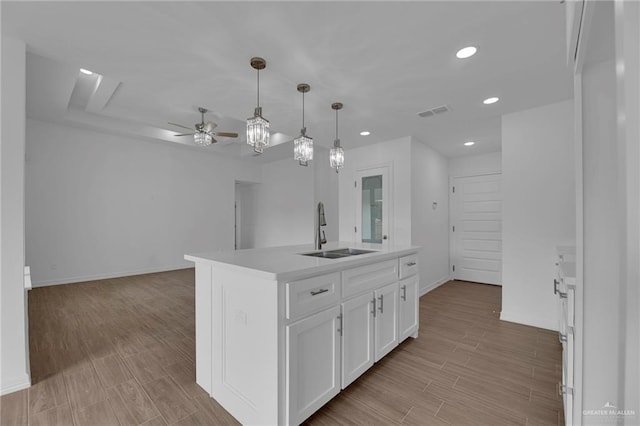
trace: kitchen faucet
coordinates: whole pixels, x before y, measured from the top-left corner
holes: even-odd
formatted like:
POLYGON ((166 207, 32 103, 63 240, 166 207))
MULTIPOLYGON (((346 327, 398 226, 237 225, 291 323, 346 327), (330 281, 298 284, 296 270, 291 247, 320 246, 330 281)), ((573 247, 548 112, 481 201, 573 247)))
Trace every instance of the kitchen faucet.
POLYGON ((324 206, 322 202, 319 202, 316 209, 315 220, 315 249, 320 250, 322 249, 322 245, 327 243, 325 234, 324 230, 321 237, 321 227, 326 225, 324 210, 324 206))

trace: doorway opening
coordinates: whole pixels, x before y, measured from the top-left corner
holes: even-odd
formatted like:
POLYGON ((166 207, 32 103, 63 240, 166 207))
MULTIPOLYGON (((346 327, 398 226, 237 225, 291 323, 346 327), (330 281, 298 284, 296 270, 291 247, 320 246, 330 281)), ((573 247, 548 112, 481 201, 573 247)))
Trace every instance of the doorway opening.
POLYGON ((244 181, 235 181, 234 226, 234 248, 237 250, 255 248, 255 243, 257 195, 257 183, 244 181))

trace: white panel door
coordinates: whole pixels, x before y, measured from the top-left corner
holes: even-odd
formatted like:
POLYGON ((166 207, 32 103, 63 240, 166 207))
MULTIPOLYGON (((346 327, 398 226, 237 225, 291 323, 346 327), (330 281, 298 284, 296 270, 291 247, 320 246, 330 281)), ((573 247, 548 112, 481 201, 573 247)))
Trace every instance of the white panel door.
POLYGON ((343 323, 342 328, 343 332, 342 341, 342 388, 344 389, 374 364, 374 342, 373 291, 354 298, 342 303, 342 307, 343 323))
POLYGON ((502 281, 502 197, 501 174, 486 175, 455 178, 453 182, 452 195, 451 228, 453 245, 452 268, 453 277, 458 280, 501 285, 502 281))

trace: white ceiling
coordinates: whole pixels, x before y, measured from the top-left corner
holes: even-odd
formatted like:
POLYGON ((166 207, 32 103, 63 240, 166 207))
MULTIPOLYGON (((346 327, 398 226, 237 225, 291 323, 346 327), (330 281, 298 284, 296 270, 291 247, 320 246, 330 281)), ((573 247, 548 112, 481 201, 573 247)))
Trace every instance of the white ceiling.
MULTIPOLYGON (((324 2, 16 2, 2 1, 2 35, 22 39, 27 43, 27 117, 123 134, 192 145, 191 138, 176 138, 168 121, 191 125, 199 121, 198 105, 213 111, 207 118, 219 124, 217 130, 241 133, 240 138, 205 148, 222 154, 251 156, 244 140, 244 120, 253 114, 256 103, 256 71, 249 66, 250 57, 261 56, 267 60, 267 68, 259 73, 262 112, 283 141, 298 135, 301 125, 301 96, 296 90, 297 83, 310 83, 311 91, 305 95, 305 125, 317 146, 331 147, 335 134, 335 113, 329 105, 342 101, 339 135, 345 149, 411 135, 449 157, 500 151, 501 146, 500 115, 570 98, 570 73, 566 66, 564 16, 564 5, 558 1, 324 2), (416 113, 445 104, 452 111, 429 118, 419 118, 416 113), (467 60, 456 59, 455 52, 466 45, 478 46, 478 53, 467 60), (78 73, 81 66, 104 76, 97 90, 95 81, 78 73), (498 95, 500 102, 486 107, 481 100, 498 95), (462 147, 466 140, 477 141, 473 148, 462 147), (366 138, 358 134, 364 129, 373 133, 366 138)), ((267 150, 257 162, 292 157, 291 142, 267 150)))

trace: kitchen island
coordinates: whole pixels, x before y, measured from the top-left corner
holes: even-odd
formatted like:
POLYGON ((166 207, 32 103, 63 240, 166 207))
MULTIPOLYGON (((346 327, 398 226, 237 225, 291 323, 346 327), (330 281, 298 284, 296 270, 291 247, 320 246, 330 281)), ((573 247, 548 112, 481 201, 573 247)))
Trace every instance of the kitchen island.
POLYGON ((242 424, 298 425, 409 336, 418 337, 418 283, 417 246, 379 248, 364 245, 331 243, 323 247, 323 253, 308 245, 184 255, 185 259, 196 263, 196 382, 242 424))

